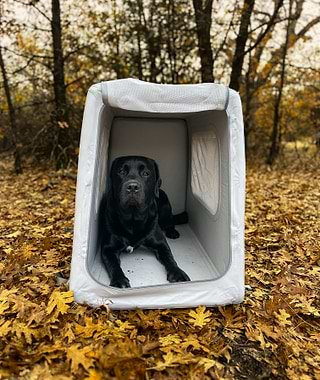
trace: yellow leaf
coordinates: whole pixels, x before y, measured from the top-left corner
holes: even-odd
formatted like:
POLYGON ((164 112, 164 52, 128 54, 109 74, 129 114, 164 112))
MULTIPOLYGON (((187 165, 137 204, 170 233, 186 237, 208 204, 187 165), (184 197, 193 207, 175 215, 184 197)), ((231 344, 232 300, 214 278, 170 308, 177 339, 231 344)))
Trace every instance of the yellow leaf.
POLYGON ((25 297, 22 295, 15 295, 15 294, 10 296, 10 301, 13 305, 12 306, 12 311, 14 312, 18 312, 17 317, 22 319, 31 314, 31 310, 35 311, 39 309, 38 305, 30 301, 25 297))
POLYGON ((103 331, 107 329, 106 326, 102 325, 101 322, 93 322, 91 317, 85 317, 84 320, 85 323, 84 326, 77 324, 75 326, 75 331, 76 335, 80 335, 84 338, 88 338, 93 337, 94 334, 103 331))
POLYGON ((159 338, 160 344, 162 347, 171 346, 174 344, 179 344, 181 342, 181 338, 176 334, 170 334, 164 337, 161 337, 159 338))
POLYGON ((12 253, 13 252, 13 248, 9 247, 8 248, 4 248, 3 251, 8 255, 12 253))
POLYGON ((199 365, 203 366, 205 371, 206 372, 216 364, 216 361, 208 358, 203 358, 203 357, 199 359, 198 364, 199 365))
POLYGON ((94 369, 90 370, 89 371, 89 376, 84 379, 86 380, 103 380, 103 378, 101 374, 94 369))
POLYGON ((223 315, 224 319, 223 323, 226 328, 242 328, 244 319, 246 319, 246 316, 242 314, 241 310, 235 311, 233 307, 220 307, 218 308, 221 314, 223 315))
POLYGON ((8 290, 6 289, 2 290, 0 294, 0 315, 2 314, 10 307, 8 297, 13 294, 14 294, 19 290, 15 288, 8 290))
POLYGON ((297 295, 290 303, 292 306, 293 304, 295 308, 300 308, 299 312, 308 315, 312 315, 319 318, 320 314, 319 309, 313 306, 312 305, 313 299, 309 299, 304 295, 297 295))
POLYGON ((22 379, 27 380, 70 380, 70 377, 62 374, 58 375, 53 372, 53 374, 51 373, 49 364, 47 363, 43 363, 45 364, 35 364, 32 369, 31 371, 26 370, 22 379))
POLYGON ((3 337, 4 337, 10 332, 11 328, 11 321, 9 321, 1 320, 0 323, 0 336, 3 337))
POLYGON ((7 289, 2 290, 0 294, 0 301, 2 300, 6 300, 8 296, 14 294, 18 292, 18 289, 17 288, 13 288, 9 290, 7 289))
POLYGON ((199 341, 194 335, 189 335, 189 336, 185 338, 183 342, 181 344, 181 348, 183 349, 187 349, 191 346, 192 350, 201 350, 206 352, 210 352, 210 350, 202 344, 199 341))
POLYGON ((174 367, 183 364, 187 364, 191 363, 195 361, 195 357, 190 353, 177 353, 170 351, 168 352, 162 357, 163 361, 158 361, 156 366, 149 369, 154 369, 160 371, 161 371, 168 367, 174 367))
POLYGON ((289 319, 291 318, 291 315, 287 313, 284 309, 280 309, 278 315, 276 312, 275 315, 277 319, 280 323, 280 324, 285 326, 286 325, 292 325, 292 323, 289 319))
POLYGON ((9 302, 7 300, 3 299, 1 300, 0 301, 0 315, 9 308, 9 302))
POLYGON ((80 344, 76 344, 74 345, 73 345, 67 349, 67 358, 68 360, 71 364, 71 372, 73 373, 77 373, 80 365, 81 365, 87 372, 90 367, 92 367, 94 363, 94 359, 91 357, 89 357, 89 353, 93 352, 92 351, 91 347, 89 346, 82 348, 80 348, 80 344))
POLYGON ((50 314, 56 309, 58 314, 65 314, 68 310, 70 306, 68 304, 72 303, 74 300, 72 291, 62 292, 58 290, 54 290, 49 300, 47 308, 47 313, 50 314))
POLYGON ((13 324, 12 329, 20 340, 23 335, 25 339, 28 344, 31 344, 32 342, 32 337, 33 337, 37 338, 39 335, 39 330, 30 328, 25 324, 17 321, 13 324))
POLYGON ((21 235, 23 233, 19 230, 18 230, 14 232, 10 234, 8 234, 6 236, 6 238, 15 238, 21 235))
POLYGON ((308 275, 320 275, 320 268, 319 266, 315 266, 313 269, 308 271, 308 275))
POLYGON ((299 376, 299 379, 302 380, 310 380, 314 379, 310 376, 306 374, 303 374, 299 376))
POLYGON ((30 244, 27 244, 27 245, 23 247, 22 254, 25 258, 30 258, 36 253, 37 249, 37 248, 30 244))
POLYGON ((135 328, 135 326, 126 321, 124 322, 122 322, 122 321, 118 319, 118 320, 115 321, 115 322, 121 332, 122 331, 131 330, 135 328))
POLYGON ((75 336, 72 329, 71 325, 69 325, 68 324, 67 329, 64 335, 64 338, 66 338, 68 343, 69 344, 75 340, 75 336))
POLYGON ((260 329, 266 337, 271 338, 276 341, 280 338, 281 334, 277 328, 277 325, 274 329, 274 326, 268 325, 266 323, 260 322, 258 324, 260 329), (273 330, 278 330, 278 332, 276 332, 273 330))
POLYGON ((203 306, 199 306, 195 311, 193 310, 188 313, 188 314, 191 318, 190 317, 189 321, 193 326, 198 327, 202 327, 208 323, 209 321, 210 323, 212 313, 210 311, 206 311, 205 313, 206 308, 203 306))
POLYGON ((252 295, 255 299, 256 298, 260 300, 263 299, 265 295, 265 291, 261 290, 263 289, 257 288, 253 293, 252 291, 252 295))
POLYGON ((262 349, 263 349, 269 346, 268 345, 265 340, 263 334, 259 328, 251 325, 247 325, 246 327, 245 325, 245 334, 249 341, 258 341, 260 344, 262 349))

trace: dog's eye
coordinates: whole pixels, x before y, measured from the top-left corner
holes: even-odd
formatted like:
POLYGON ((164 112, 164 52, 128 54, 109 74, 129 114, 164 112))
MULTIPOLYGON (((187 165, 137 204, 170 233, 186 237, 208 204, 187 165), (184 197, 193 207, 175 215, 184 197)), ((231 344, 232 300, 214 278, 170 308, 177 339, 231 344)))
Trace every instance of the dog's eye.
POLYGON ((123 168, 119 170, 118 173, 119 175, 124 176, 126 174, 126 170, 123 168))
POLYGON ((140 174, 144 177, 148 177, 150 174, 150 172, 145 170, 146 171, 144 171, 140 174))

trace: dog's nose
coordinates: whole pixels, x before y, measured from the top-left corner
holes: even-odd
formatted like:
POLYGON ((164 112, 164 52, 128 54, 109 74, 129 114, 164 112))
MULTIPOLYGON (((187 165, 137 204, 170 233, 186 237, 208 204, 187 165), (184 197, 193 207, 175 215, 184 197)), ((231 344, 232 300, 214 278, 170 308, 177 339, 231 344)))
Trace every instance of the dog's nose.
POLYGON ((126 191, 129 193, 136 193, 140 191, 141 189, 141 185, 136 181, 129 181, 131 182, 127 183, 126 187, 126 191))

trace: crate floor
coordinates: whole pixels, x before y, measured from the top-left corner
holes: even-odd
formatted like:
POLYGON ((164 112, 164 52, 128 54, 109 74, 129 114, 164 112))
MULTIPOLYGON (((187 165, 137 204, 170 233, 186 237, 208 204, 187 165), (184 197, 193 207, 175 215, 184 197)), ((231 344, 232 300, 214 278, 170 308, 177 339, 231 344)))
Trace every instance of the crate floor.
MULTIPOLYGON (((175 240, 167 239, 169 245, 178 264, 189 276, 191 281, 208 280, 212 280, 220 276, 218 271, 212 263, 188 224, 176 227, 180 234, 180 238, 175 240)), ((131 253, 125 253, 121 254, 121 266, 125 274, 130 281, 131 287, 139 287, 166 284, 168 283, 165 269, 158 261, 153 253, 142 248, 140 248, 131 253)), ((100 283, 108 286, 110 282, 109 277, 101 261, 100 254, 97 254, 90 269, 91 275, 100 283)))

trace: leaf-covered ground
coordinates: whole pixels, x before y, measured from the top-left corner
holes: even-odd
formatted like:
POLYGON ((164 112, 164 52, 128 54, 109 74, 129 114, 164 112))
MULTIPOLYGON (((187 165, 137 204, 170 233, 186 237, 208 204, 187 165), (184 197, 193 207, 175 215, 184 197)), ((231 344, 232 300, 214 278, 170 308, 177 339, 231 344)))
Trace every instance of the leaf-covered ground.
POLYGON ((12 175, 10 159, 2 156, 0 165, 0 379, 56 380, 69 379, 149 379, 291 379, 308 380, 320 378, 320 311, 319 288, 320 262, 320 183, 319 162, 297 163, 270 171, 264 165, 259 168, 249 167, 247 178, 246 241, 246 282, 249 286, 243 304, 224 307, 175 310, 142 310, 115 312, 104 307, 97 309, 75 304, 65 284, 59 284, 59 279, 68 278, 71 258, 75 183, 75 172, 55 172, 45 168, 27 167, 23 175, 12 175))

